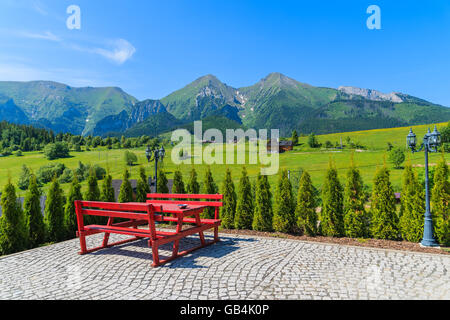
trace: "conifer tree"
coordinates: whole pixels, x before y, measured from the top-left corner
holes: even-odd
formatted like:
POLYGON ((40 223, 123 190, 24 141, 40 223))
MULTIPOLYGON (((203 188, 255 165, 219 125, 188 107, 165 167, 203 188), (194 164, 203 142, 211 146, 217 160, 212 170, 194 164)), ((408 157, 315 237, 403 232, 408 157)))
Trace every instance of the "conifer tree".
POLYGON ((169 193, 168 182, 168 180, 166 176, 164 171, 161 169, 159 169, 158 172, 157 191, 159 193, 169 193))
POLYGON ((322 191, 322 199, 323 203, 320 218, 321 221, 320 226, 320 233, 325 236, 340 237, 344 235, 344 222, 343 199, 343 189, 338 177, 338 172, 330 158, 329 165, 322 191))
POLYGON ((98 186, 98 181, 96 175, 94 171, 91 166, 91 168, 89 172, 89 176, 87 182, 88 188, 85 195, 84 199, 87 201, 99 201, 100 199, 100 190, 98 186))
POLYGON ((33 174, 31 174, 30 179, 28 190, 25 196, 24 203, 24 213, 26 219, 29 243, 30 248, 34 248, 45 242, 46 235, 45 232, 46 231, 40 204, 41 191, 38 186, 36 176, 33 174))
POLYGON ((234 221, 236 229, 251 229, 253 220, 253 212, 254 210, 253 205, 253 201, 251 191, 251 185, 248 177, 246 168, 243 166, 242 175, 238 186, 237 199, 237 203, 235 215, 235 221, 234 221))
POLYGON ((317 201, 315 197, 314 190, 312 183, 311 178, 308 172, 304 171, 300 179, 298 192, 297 199, 297 203, 295 213, 296 222, 297 226, 301 233, 310 236, 315 236, 317 233, 317 220, 316 205, 317 201))
POLYGON ((370 229, 372 236, 378 239, 384 239, 397 240, 399 237, 398 222, 398 217, 396 211, 394 191, 389 178, 390 174, 385 163, 384 166, 377 169, 374 179, 371 208, 371 227, 370 229))
POLYGON ((49 188, 46 201, 45 210, 45 214, 44 219, 47 229, 48 241, 54 242, 58 242, 64 240, 67 233, 65 229, 64 220, 64 197, 63 192, 60 187, 58 180, 55 175, 49 188))
POLYGON ((347 173, 347 179, 344 192, 344 224, 345 234, 347 237, 356 238, 368 237, 368 219, 366 211, 364 207, 365 199, 365 195, 363 189, 364 185, 359 171, 355 166, 353 160, 353 154, 351 160, 351 166, 347 173))
MULTIPOLYGON (((217 194, 218 192, 218 188, 214 181, 212 174, 211 169, 208 167, 205 173, 205 179, 203 185, 202 193, 205 194, 217 194)), ((209 207, 205 209, 201 215, 202 218, 209 219, 213 219, 215 215, 215 211, 213 207, 209 207)))
POLYGON ((120 203, 133 202, 133 192, 131 184, 129 180, 130 176, 129 172, 128 171, 125 167, 122 182, 118 198, 118 202, 120 203))
POLYGON ((298 143, 298 134, 296 130, 293 130, 292 135, 292 141, 294 146, 296 146, 298 143))
POLYGON ((137 202, 146 202, 147 198, 147 194, 151 193, 150 192, 150 187, 148 183, 148 178, 145 171, 145 168, 141 166, 139 169, 139 178, 137 182, 136 201, 137 202))
POLYGON ((275 196, 275 200, 273 220, 273 229, 278 232, 282 232, 286 233, 294 231, 295 225, 295 213, 294 200, 292 192, 292 187, 290 182, 288 176, 287 170, 283 170, 280 176, 275 196))
POLYGON ((0 204, 2 207, 2 215, 0 218, 0 255, 6 255, 21 251, 26 250, 28 246, 28 231, 26 228, 26 220, 19 204, 18 205, 15 189, 9 178, 7 185, 5 186, 1 196, 0 204))
POLYGON ((450 197, 450 184, 448 180, 449 173, 449 169, 443 156, 442 159, 438 164, 435 171, 434 180, 434 185, 431 198, 432 211, 434 226, 434 231, 437 241, 445 246, 450 246, 450 211, 449 207, 450 197))
POLYGON ((420 184, 417 176, 413 170, 411 163, 408 163, 405 167, 403 177, 403 181, 401 197, 401 208, 399 222, 399 226, 403 240, 404 239, 411 242, 420 242, 423 236, 425 205, 425 196, 420 184))
POLYGON ((30 182, 31 172, 29 168, 24 164, 22 166, 22 171, 19 177, 18 184, 19 189, 24 190, 26 190, 28 187, 30 182))
MULTIPOLYGON (((89 201, 100 201, 101 196, 100 193, 100 189, 99 189, 97 177, 92 167, 91 167, 89 171, 89 175, 87 181, 87 188, 86 192, 84 196, 84 200, 89 201)), ((106 217, 94 216, 84 216, 84 220, 85 224, 100 224, 104 222, 105 218, 106 217)))
POLYGON ((234 220, 236 209, 237 196, 235 190, 235 186, 232 179, 231 172, 229 168, 227 168, 225 179, 222 186, 223 202, 223 206, 221 210, 222 227, 228 229, 234 229, 234 220))
POLYGON ((255 188, 255 193, 254 214, 252 226, 253 230, 269 232, 273 230, 273 220, 272 197, 270 187, 267 176, 259 174, 256 181, 255 188))
POLYGON ((182 173, 177 169, 174 174, 173 184, 173 188, 172 193, 177 194, 184 194, 186 193, 185 186, 183 180, 182 173))
POLYGON ((70 239, 75 238, 78 228, 77 219, 75 208, 75 200, 83 200, 81 190, 81 186, 76 175, 75 175, 72 181, 67 199, 64 210, 64 217, 65 225, 67 232, 67 237, 70 239))
POLYGON ((190 174, 190 177, 186 188, 188 193, 191 194, 199 194, 200 190, 200 186, 197 180, 197 174, 195 169, 193 167, 190 174))
POLYGON ((101 201, 106 202, 114 202, 116 201, 114 188, 112 186, 112 177, 109 172, 109 169, 102 183, 101 200, 101 201))

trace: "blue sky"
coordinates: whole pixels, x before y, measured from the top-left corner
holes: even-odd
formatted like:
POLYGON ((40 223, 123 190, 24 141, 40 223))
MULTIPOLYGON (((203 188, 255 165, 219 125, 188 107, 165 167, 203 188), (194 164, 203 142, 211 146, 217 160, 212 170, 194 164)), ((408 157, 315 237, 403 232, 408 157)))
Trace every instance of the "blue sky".
POLYGON ((203 75, 213 74, 232 87, 252 85, 271 72, 280 72, 297 80, 317 86, 336 87, 347 85, 375 89, 385 92, 400 91, 450 107, 450 0, 420 1, 407 0, 387 1, 340 1, 188 0, 141 1, 27 0, 1 0, 0 5, 0 80, 52 80, 75 86, 118 86, 139 99, 161 98, 203 75), (81 10, 81 30, 69 30, 66 25, 68 5, 77 4, 81 10), (369 30, 365 23, 369 16, 366 11, 370 5, 378 5, 381 10, 381 30, 369 30))

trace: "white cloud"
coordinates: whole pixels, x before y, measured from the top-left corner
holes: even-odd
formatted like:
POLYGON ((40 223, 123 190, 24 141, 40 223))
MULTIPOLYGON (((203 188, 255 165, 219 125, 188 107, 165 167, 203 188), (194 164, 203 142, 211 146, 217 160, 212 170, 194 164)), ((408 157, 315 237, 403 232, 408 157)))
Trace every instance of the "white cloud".
POLYGON ((21 37, 35 39, 39 39, 43 40, 54 41, 59 42, 63 40, 51 32, 47 31, 43 33, 33 33, 26 31, 17 31, 16 34, 21 37))
POLYGON ((123 39, 119 39, 110 43, 113 48, 109 49, 97 48, 93 49, 92 52, 96 53, 118 64, 122 64, 128 60, 133 56, 136 51, 135 47, 127 41, 123 39))
POLYGON ((47 16, 48 14, 48 13, 44 8, 43 4, 40 1, 36 0, 37 1, 33 1, 32 5, 34 10, 42 15, 47 16))
POLYGON ((118 39, 113 41, 108 41, 107 43, 109 47, 108 49, 95 47, 84 47, 74 44, 68 44, 69 47, 75 50, 96 54, 101 56, 115 63, 120 65, 124 63, 132 57, 136 51, 135 47, 130 43, 126 40, 122 39, 118 39))
POLYGON ((57 68, 49 69, 44 69, 28 64, 20 63, 0 62, 0 81, 32 81, 41 80, 54 81, 67 84, 71 86, 78 87, 93 86, 91 87, 108 86, 114 85, 104 80, 96 73, 91 70, 57 68))

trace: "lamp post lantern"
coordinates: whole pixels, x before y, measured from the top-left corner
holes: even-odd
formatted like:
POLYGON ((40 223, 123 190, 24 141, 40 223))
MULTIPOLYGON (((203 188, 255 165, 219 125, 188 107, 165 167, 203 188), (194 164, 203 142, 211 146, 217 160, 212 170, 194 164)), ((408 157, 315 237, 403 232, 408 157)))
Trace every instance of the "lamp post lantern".
POLYGON ((161 146, 160 150, 156 145, 154 149, 155 150, 151 150, 150 146, 147 146, 146 153, 146 155, 148 162, 155 161, 155 193, 157 193, 157 176, 158 164, 158 160, 163 161, 163 160, 165 156, 165 150, 163 146, 161 146))
POLYGON ((407 146, 411 149, 413 153, 418 152, 424 150, 425 154, 425 180, 426 202, 426 209, 424 221, 424 227, 423 238, 420 245, 427 247, 438 247, 439 245, 434 238, 433 233, 433 225, 430 207, 429 185, 429 181, 428 174, 429 176, 428 165, 428 152, 433 153, 438 152, 437 148, 441 143, 441 136, 437 129, 436 125, 434 131, 431 133, 429 128, 423 139, 423 143, 421 145, 419 149, 416 149, 417 142, 416 137, 411 128, 407 138, 407 146))

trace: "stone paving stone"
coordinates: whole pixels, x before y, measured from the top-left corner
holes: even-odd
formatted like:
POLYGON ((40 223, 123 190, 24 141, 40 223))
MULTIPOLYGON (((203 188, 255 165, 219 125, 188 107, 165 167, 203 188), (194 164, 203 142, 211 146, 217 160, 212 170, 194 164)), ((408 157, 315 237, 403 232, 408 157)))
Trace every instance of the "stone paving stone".
MULTIPOLYGON (((77 239, 0 258, 0 299, 55 299, 59 300, 92 299, 100 300, 113 299, 198 299, 202 300, 215 299, 288 299, 293 300, 328 299, 450 299, 450 257, 446 256, 324 244, 273 238, 221 235, 221 242, 197 251, 158 268, 151 268, 152 253, 144 239, 82 256, 78 255, 79 243, 77 239)), ((193 236, 180 242, 181 250, 197 245, 198 239, 193 236)), ((101 235, 88 237, 88 246, 98 245, 102 239, 101 235)), ((162 248, 161 255, 171 255, 171 243, 162 248)), ((122 240, 124 236, 112 235, 111 241, 122 240)))

